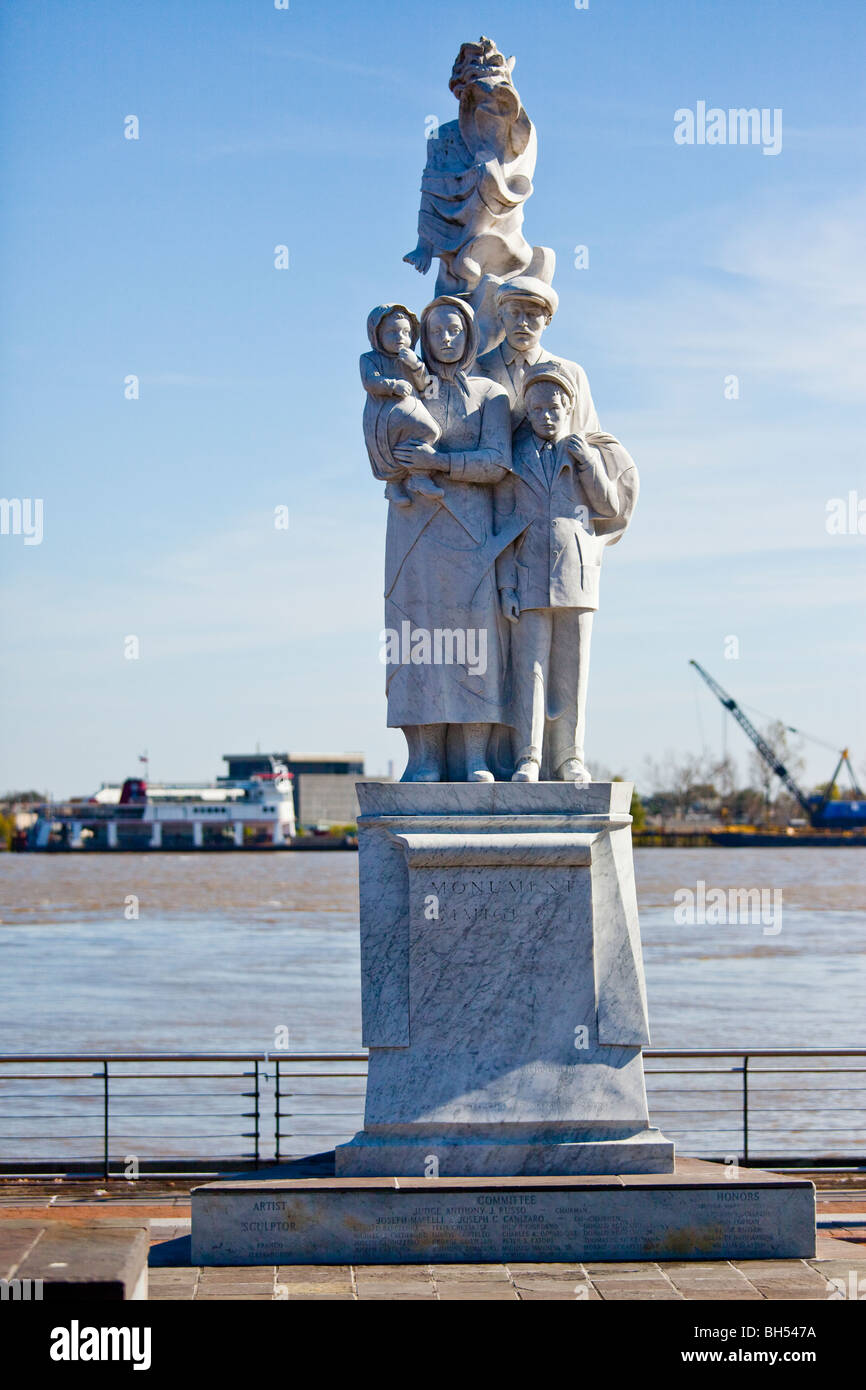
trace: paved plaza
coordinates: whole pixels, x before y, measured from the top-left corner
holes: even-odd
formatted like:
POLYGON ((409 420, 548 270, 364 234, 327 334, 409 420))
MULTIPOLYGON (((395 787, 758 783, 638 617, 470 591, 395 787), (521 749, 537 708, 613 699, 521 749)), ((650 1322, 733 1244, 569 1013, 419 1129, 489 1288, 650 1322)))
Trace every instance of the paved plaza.
POLYGON ((4 1220, 75 1223, 96 1233, 107 1226, 146 1225, 150 1237, 149 1300, 170 1300, 339 1300, 673 1301, 817 1301, 866 1296, 866 1193, 849 1179, 843 1190, 819 1190, 817 1257, 806 1260, 772 1260, 475 1264, 324 1265, 200 1267, 190 1264, 189 1183, 58 1183, 4 1182, 0 1188, 0 1234, 4 1220))

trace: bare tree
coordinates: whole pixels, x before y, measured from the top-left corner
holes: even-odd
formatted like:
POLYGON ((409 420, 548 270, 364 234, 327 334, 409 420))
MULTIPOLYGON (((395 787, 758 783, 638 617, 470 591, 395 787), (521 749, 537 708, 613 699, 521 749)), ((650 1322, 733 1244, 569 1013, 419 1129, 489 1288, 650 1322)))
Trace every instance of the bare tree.
MULTIPOLYGON (((802 777, 805 767, 801 740, 794 741, 790 738, 788 728, 779 720, 771 722, 762 732, 762 736, 796 782, 802 777)), ((750 782, 760 789, 763 799, 765 819, 769 821, 774 791, 780 784, 773 770, 755 749, 750 753, 749 766, 750 782)))
POLYGON ((709 777, 719 795, 723 800, 732 796, 736 788, 737 771, 735 762, 732 757, 729 755, 710 766, 709 777))
POLYGON ((677 817, 682 818, 691 803, 695 789, 699 787, 704 788, 712 781, 712 769, 705 754, 696 755, 689 753, 678 756, 668 750, 660 761, 647 758, 646 763, 646 781, 653 791, 670 797, 677 817))

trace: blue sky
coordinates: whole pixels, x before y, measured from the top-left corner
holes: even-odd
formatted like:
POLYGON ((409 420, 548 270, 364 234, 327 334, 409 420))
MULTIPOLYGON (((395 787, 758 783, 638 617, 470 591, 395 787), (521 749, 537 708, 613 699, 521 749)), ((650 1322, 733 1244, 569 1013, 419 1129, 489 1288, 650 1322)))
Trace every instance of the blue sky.
MULTIPOLYGON (((402 762, 403 736, 387 729, 379 644, 385 504, 363 452, 358 364, 369 307, 390 298, 422 307, 434 289, 400 259, 413 245, 426 116, 451 119, 457 108, 446 84, 459 43, 485 32, 517 60, 514 79, 539 135, 539 162, 525 224, 529 240, 555 248, 561 308, 545 342, 586 367, 604 428, 622 438, 642 472, 642 497, 630 532, 606 558, 590 689, 588 762, 639 778, 646 756, 721 748, 721 714, 686 663, 695 656, 740 699, 836 744, 850 743, 865 775, 863 626, 865 536, 826 533, 827 500, 866 492, 863 457, 866 333, 866 112, 863 95, 866 13, 859 2, 595 0, 582 12, 566 0, 492 4, 293 1, 285 12, 268 0, 145 0, 10 3, 3 10, 2 421, 3 496, 44 498, 43 544, 0 535, 4 706, 0 784, 79 793, 131 772, 147 746, 154 778, 210 777, 230 749, 364 750, 371 773, 402 762), (674 111, 696 106, 782 108, 783 150, 674 144, 674 111), (289 531, 274 530, 274 507, 289 506, 289 531), (275 245, 289 246, 290 269, 274 269, 275 245), (139 117, 140 139, 124 140, 124 117, 139 117), (124 659, 124 637, 139 637, 140 659, 124 659), (124 399, 127 375, 140 377, 140 399, 124 399), (589 269, 572 266, 577 244, 589 246, 589 269), (739 400, 725 399, 725 377, 739 377, 739 400), (725 638, 738 637, 739 659, 725 660, 725 638)), ((809 776, 828 775, 831 753, 807 748, 809 776)), ((745 755, 741 734, 729 730, 728 747, 745 755)))

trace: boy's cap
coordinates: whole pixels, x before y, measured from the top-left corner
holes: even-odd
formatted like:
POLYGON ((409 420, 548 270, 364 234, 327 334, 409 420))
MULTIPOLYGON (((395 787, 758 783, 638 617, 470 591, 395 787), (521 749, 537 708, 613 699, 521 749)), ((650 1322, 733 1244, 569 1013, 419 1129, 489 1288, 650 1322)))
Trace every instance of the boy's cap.
POLYGON ((563 365, 554 361, 547 361, 528 368, 525 373, 522 385, 522 393, 525 400, 530 387, 539 382, 551 382, 568 395, 569 400, 573 403, 576 397, 576 386, 574 380, 563 365))
POLYGON ((559 303, 558 294, 551 285, 534 276, 521 276, 503 283, 496 293, 497 306, 510 298, 529 299, 541 302, 551 317, 556 313, 559 303))

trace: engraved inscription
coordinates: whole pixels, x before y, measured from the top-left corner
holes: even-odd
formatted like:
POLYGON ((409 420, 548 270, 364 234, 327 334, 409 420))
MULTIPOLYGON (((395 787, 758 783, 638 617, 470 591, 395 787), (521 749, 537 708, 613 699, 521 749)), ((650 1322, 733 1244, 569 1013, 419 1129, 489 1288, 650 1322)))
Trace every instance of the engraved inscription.
POLYGON ((576 889, 576 880, 569 876, 531 875, 501 877, 480 874, 472 877, 432 877, 424 892, 437 902, 436 920, 461 924, 480 922, 517 922, 521 916, 566 905, 576 889))
POLYGON ((782 1248, 796 1227, 805 1242, 812 1218, 808 1195, 799 1191, 724 1189, 596 1192, 558 1189, 528 1191, 435 1192, 341 1192, 294 1192, 287 1198, 238 1204, 237 1197, 209 1205, 208 1218, 227 1261, 279 1262, 409 1260, 449 1257, 480 1260, 563 1260, 605 1258, 659 1258, 682 1249, 684 1239, 710 1257, 765 1257, 792 1252, 782 1248))

